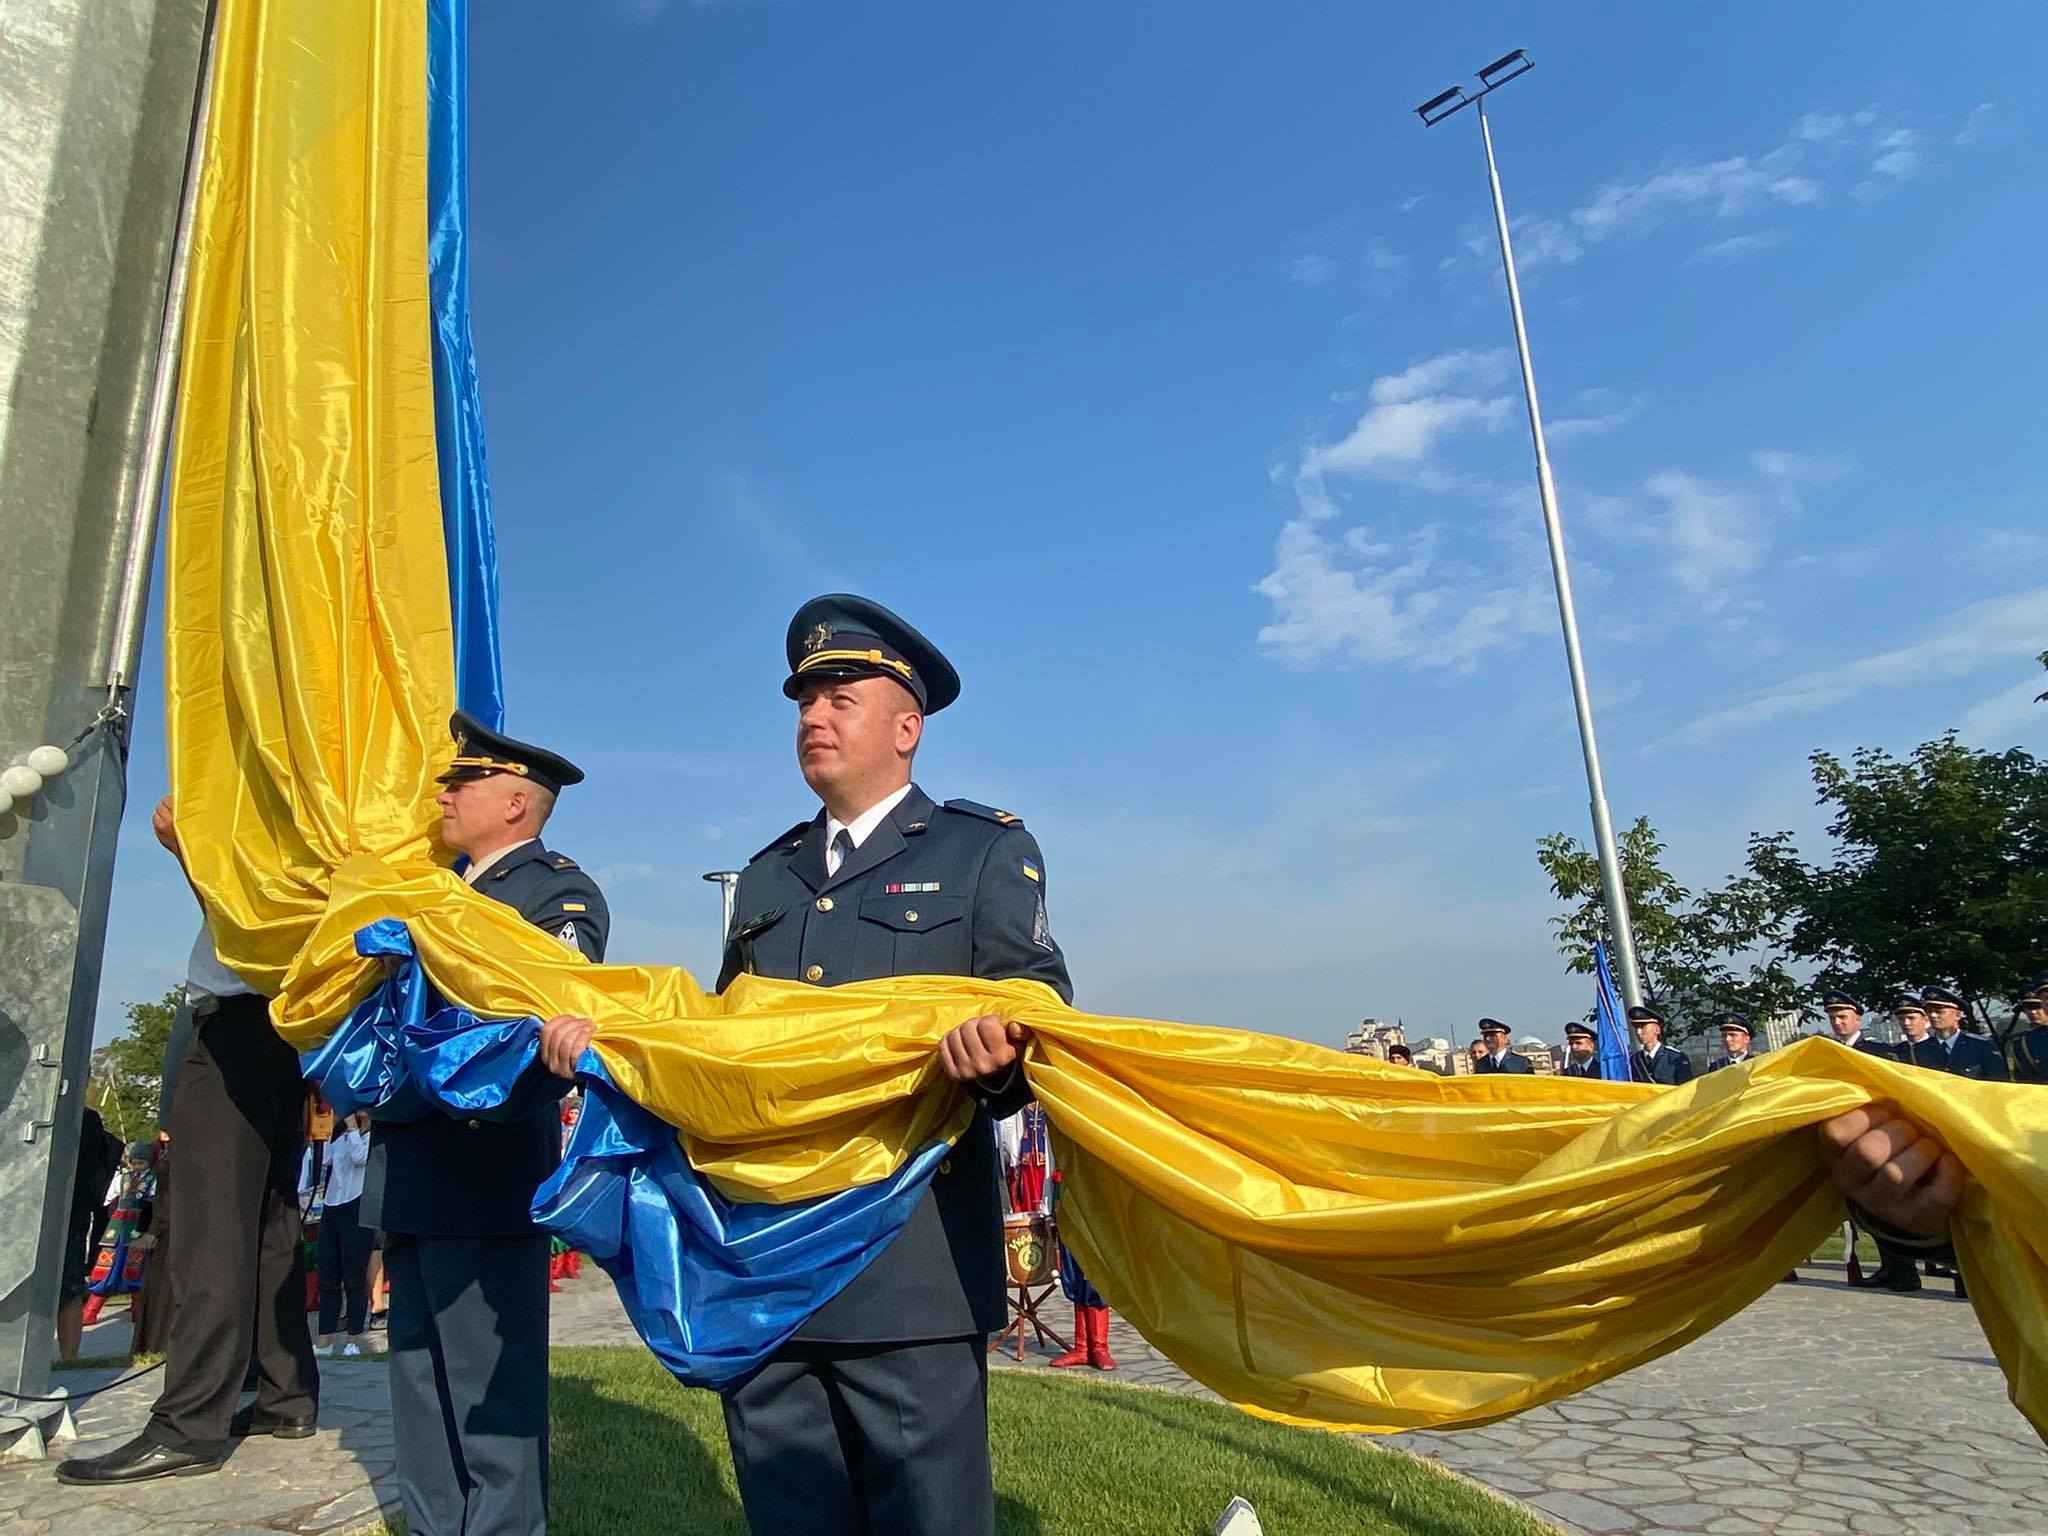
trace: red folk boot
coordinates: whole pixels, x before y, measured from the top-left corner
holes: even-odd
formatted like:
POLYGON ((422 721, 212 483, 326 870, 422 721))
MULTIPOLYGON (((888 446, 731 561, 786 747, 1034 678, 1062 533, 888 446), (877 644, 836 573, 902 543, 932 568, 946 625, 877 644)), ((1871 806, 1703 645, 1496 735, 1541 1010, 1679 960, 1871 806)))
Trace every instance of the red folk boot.
POLYGON ((1088 1332, 1091 1314, 1089 1309, 1077 1304, 1075 1308, 1075 1319, 1073 1347, 1049 1363, 1054 1368, 1068 1368, 1089 1364, 1092 1354, 1090 1337, 1088 1332))
POLYGON ((1110 1312, 1107 1306, 1098 1306, 1088 1309, 1086 1347, 1087 1363, 1098 1370, 1114 1370, 1118 1368, 1109 1348, 1109 1332, 1110 1312))

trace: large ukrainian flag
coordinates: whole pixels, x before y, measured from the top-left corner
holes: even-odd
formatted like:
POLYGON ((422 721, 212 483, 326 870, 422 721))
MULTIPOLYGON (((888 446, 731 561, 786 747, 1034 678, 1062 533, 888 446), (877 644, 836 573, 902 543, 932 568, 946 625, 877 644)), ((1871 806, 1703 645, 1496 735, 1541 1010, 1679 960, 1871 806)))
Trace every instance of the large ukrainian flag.
POLYGON ((1941 1132, 1975 1177, 1955 1230, 1972 1297, 2022 1410, 2048 1431, 2048 1094, 1915 1072, 1815 1041, 1675 1090, 1576 1081, 1436 1078, 1269 1036, 1076 1014, 1035 983, 920 978, 823 990, 748 978, 714 998, 679 968, 589 965, 448 873, 428 838, 450 706, 498 713, 494 567, 463 271, 463 17, 459 0, 222 0, 171 491, 167 659, 172 780, 191 871, 224 960, 270 996, 279 1030, 387 1114, 503 1112, 533 1054, 534 1020, 569 1011, 601 1025, 585 1064, 597 1104, 540 1211, 606 1262, 649 1340, 684 1379, 718 1384, 770 1349, 890 1238, 970 1106, 935 1070, 936 1038, 973 1014, 999 1010, 1037 1032, 1026 1066, 1068 1171, 1062 1232, 1108 1300, 1189 1373, 1247 1409, 1287 1420, 1377 1430, 1481 1423, 1566 1393, 1688 1342, 1765 1291, 1841 1220, 1809 1126, 1859 1103, 1889 1098, 1941 1132))

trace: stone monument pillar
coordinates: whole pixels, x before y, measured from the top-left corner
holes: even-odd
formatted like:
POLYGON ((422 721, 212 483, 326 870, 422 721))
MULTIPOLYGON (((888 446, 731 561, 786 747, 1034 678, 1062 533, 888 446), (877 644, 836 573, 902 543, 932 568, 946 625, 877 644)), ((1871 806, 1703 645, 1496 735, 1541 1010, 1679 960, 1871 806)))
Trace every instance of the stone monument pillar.
MULTIPOLYGON (((134 509, 148 506, 142 448, 199 71, 207 0, 0 0, 0 774, 37 745, 70 743, 125 692, 109 689, 124 571, 150 562, 134 509)), ((94 1021, 117 826, 125 803, 126 715, 109 715, 71 752, 76 761, 0 815, 0 1389, 47 1393, 59 1275, 94 1021)), ((40 1454, 44 1419, 0 1398, 0 1454, 40 1454)))

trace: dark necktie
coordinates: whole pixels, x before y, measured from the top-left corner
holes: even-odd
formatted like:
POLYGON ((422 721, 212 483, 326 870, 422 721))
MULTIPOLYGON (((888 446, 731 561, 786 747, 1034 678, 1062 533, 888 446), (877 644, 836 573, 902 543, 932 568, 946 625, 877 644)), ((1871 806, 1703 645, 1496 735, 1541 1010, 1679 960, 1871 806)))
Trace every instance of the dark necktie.
POLYGON ((855 849, 848 829, 842 827, 835 836, 831 845, 832 856, 829 862, 828 877, 835 876, 855 849))

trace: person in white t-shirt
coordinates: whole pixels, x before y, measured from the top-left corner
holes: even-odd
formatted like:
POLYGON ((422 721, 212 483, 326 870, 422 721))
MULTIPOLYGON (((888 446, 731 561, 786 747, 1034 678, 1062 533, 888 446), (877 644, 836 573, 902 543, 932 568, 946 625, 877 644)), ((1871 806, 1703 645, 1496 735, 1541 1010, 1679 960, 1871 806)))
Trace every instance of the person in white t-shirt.
MULTIPOLYGON (((360 1222, 360 1200, 368 1152, 369 1112, 358 1111, 338 1122, 328 1144, 322 1176, 318 1250, 319 1321, 315 1352, 326 1357, 336 1353, 334 1334, 345 1313, 347 1341, 338 1351, 346 1359, 365 1353, 369 1311, 368 1282, 371 1234, 360 1222)), ((314 1193, 310 1153, 300 1179, 302 1205, 314 1193)))

